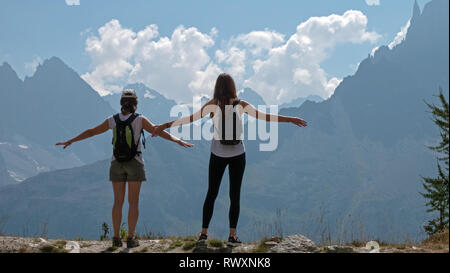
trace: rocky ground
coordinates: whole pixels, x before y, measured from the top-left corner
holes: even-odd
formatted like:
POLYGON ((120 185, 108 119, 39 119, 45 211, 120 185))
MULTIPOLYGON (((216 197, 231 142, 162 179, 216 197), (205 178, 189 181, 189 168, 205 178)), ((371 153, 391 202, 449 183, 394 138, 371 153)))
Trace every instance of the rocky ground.
POLYGON ((132 249, 126 248, 126 244, 120 248, 112 248, 110 240, 100 241, 73 241, 53 239, 15 237, 9 236, 0 236, 0 253, 117 253, 190 253, 194 252, 205 253, 449 253, 448 232, 443 238, 435 239, 431 238, 417 245, 404 244, 400 245, 393 245, 379 244, 373 241, 364 244, 340 246, 318 246, 313 242, 307 238, 301 235, 294 235, 286 237, 282 239, 276 238, 265 239, 260 242, 250 243, 245 243, 236 247, 227 246, 225 242, 213 239, 201 243, 197 243, 196 238, 192 236, 183 238, 179 237, 177 238, 173 237, 169 238, 148 240, 140 240, 140 246, 132 249))

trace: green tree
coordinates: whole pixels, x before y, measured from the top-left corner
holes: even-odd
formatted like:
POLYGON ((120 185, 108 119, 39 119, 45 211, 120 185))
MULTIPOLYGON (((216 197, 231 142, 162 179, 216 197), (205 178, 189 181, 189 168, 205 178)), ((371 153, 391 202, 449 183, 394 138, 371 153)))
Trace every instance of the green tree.
POLYGON ((438 97, 442 106, 437 106, 433 104, 426 104, 430 108, 433 116, 432 120, 440 128, 441 141, 438 146, 428 147, 430 149, 439 153, 437 158, 438 176, 434 178, 426 177, 423 178, 424 182, 423 185, 425 192, 420 194, 427 200, 426 205, 429 207, 428 212, 438 212, 437 218, 430 220, 426 226, 424 226, 425 231, 430 235, 441 231, 449 227, 449 105, 444 96, 442 89, 441 88, 438 97))

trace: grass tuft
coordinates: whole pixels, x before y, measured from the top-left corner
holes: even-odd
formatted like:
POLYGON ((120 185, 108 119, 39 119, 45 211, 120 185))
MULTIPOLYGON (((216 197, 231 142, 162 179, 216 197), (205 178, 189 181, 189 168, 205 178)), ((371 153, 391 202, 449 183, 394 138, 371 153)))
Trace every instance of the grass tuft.
POLYGON ((112 247, 109 247, 105 250, 102 252, 113 252, 119 248, 115 246, 110 246, 112 247))
POLYGON ((148 252, 148 247, 145 247, 140 250, 135 251, 135 253, 144 253, 148 252))
POLYGON ((270 239, 268 238, 263 238, 255 249, 254 252, 257 253, 267 253, 270 248, 267 244, 266 246, 266 242, 270 241, 270 239))
POLYGON ((210 239, 207 241, 209 246, 220 248, 222 248, 224 245, 225 244, 221 241, 216 239, 210 239))
POLYGON ((186 236, 186 237, 182 239, 185 241, 197 241, 197 237, 195 236, 189 235, 191 236, 186 236))
POLYGON ((25 247, 24 248, 20 248, 18 252, 19 253, 30 253, 33 251, 29 251, 31 250, 25 247))
POLYGON ((186 241, 183 246, 183 250, 187 251, 195 247, 197 243, 196 241, 186 241))
POLYGON ((421 243, 425 244, 441 244, 448 245, 449 243, 449 229, 447 229, 443 231, 443 232, 431 235, 421 243))
POLYGON ((68 253, 68 251, 60 247, 52 245, 45 245, 40 248, 40 251, 43 253, 68 253))
POLYGON ((169 250, 175 249, 175 248, 183 246, 183 242, 180 240, 175 240, 177 241, 173 241, 170 245, 168 249, 169 250))

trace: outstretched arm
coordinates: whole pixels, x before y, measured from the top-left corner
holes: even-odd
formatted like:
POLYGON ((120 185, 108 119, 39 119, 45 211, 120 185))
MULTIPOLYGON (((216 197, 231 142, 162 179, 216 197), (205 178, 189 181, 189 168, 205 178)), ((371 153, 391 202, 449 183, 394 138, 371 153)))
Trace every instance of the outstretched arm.
POLYGON ((63 147, 64 149, 71 145, 73 143, 79 141, 101 134, 105 132, 109 129, 108 120, 105 120, 103 123, 93 128, 86 130, 74 138, 64 142, 60 142, 55 145, 64 145, 63 147))
POLYGON ((259 111, 252 105, 245 101, 241 101, 240 104, 244 109, 244 113, 246 113, 251 116, 258 119, 267 121, 268 122, 289 122, 294 124, 300 127, 305 127, 307 126, 307 122, 300 118, 287 116, 279 115, 269 114, 259 111))
POLYGON ((201 109, 193 114, 189 116, 183 117, 173 121, 169 122, 156 126, 155 125, 155 130, 153 136, 154 137, 159 135, 167 129, 172 127, 179 126, 191 123, 200 119, 213 112, 212 106, 214 105, 214 100, 211 100, 204 105, 203 105, 201 109))
MULTIPOLYGON (((163 131, 158 135, 164 139, 174 142, 184 147, 190 147, 194 146, 193 144, 186 142, 174 136, 167 132, 163 131)), ((142 122, 143 129, 150 133, 154 136, 156 126, 151 123, 148 119, 144 118, 143 117, 142 122)))

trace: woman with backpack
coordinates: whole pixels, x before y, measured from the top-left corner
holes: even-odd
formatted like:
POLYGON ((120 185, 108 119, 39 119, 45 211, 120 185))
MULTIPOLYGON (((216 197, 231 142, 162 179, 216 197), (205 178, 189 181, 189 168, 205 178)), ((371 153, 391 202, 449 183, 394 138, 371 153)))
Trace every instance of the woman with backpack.
MULTIPOLYGON (((128 200, 129 204, 128 221, 128 229, 127 248, 139 246, 139 242, 135 237, 135 229, 138 218, 139 210, 139 199, 140 189, 142 181, 146 181, 144 162, 142 157, 140 137, 144 130, 153 134, 155 127, 146 117, 135 113, 137 109, 138 99, 134 90, 129 89, 123 91, 120 102, 121 106, 121 112, 108 118, 101 124, 94 128, 85 131, 71 140, 57 143, 56 145, 63 145, 64 150, 73 143, 79 141, 104 133, 110 129, 113 130, 113 156, 111 162, 109 178, 112 183, 114 195, 114 203, 112 211, 112 217, 114 233, 113 242, 113 247, 122 247, 122 241, 120 237, 120 227, 122 216, 122 210, 126 188, 126 182, 128 182, 128 200)), ((194 145, 183 141, 166 132, 160 132, 159 135, 166 140, 172 141, 184 147, 191 147, 194 145)))
POLYGON ((211 145, 211 152, 209 166, 208 190, 203 207, 203 213, 202 230, 199 236, 199 242, 207 239, 207 232, 209 224, 213 214, 214 203, 217 196, 223 175, 227 165, 229 169, 230 188, 229 193, 230 199, 229 222, 229 229, 228 244, 233 245, 241 243, 236 234, 236 230, 240 208, 240 191, 246 163, 244 143, 239 138, 242 132, 242 114, 245 113, 255 118, 267 121, 285 122, 289 122, 301 127, 307 126, 306 122, 300 118, 268 114, 259 111, 245 101, 238 99, 234 81, 230 75, 224 73, 219 75, 216 81, 213 98, 208 102, 197 112, 187 117, 183 117, 177 120, 157 126, 154 132, 153 137, 157 136, 165 130, 171 127, 178 126, 194 122, 208 115, 212 117, 214 128, 214 135, 211 145), (228 124, 232 124, 232 130, 230 130, 228 124))

